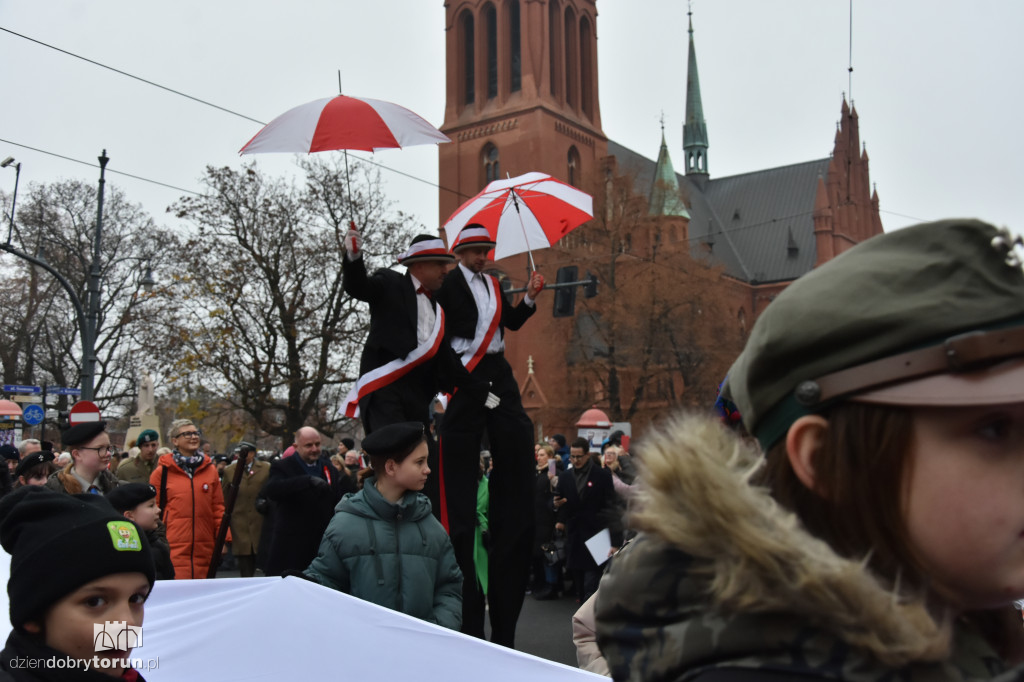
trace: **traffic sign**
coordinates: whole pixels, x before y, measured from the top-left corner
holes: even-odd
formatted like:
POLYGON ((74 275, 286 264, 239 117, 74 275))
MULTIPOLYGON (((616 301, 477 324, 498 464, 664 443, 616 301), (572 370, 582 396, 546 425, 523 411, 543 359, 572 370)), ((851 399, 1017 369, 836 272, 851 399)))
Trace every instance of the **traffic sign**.
POLYGON ((58 386, 46 386, 46 392, 51 395, 68 395, 77 396, 81 395, 81 390, 82 389, 58 386))
POLYGON ((75 426, 83 423, 100 421, 101 418, 99 409, 92 401, 77 401, 69 412, 68 421, 70 426, 75 426))
POLYGON ((45 414, 43 408, 37 404, 28 404, 23 409, 23 414, 22 418, 24 423, 28 425, 36 425, 43 421, 44 415, 45 414))
POLYGON ((8 393, 18 393, 39 394, 42 390, 40 386, 24 385, 3 385, 2 388, 3 392, 8 393))

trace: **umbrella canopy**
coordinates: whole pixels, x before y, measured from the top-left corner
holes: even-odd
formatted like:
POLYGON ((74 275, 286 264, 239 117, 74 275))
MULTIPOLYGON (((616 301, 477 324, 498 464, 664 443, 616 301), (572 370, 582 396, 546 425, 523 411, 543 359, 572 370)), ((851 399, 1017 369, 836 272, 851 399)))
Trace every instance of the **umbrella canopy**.
POLYGON ((532 172, 517 177, 491 182, 481 192, 464 203, 448 220, 443 227, 453 238, 466 224, 479 223, 487 228, 495 242, 495 260, 513 255, 551 246, 566 234, 593 217, 593 199, 589 194, 540 172, 532 172))
POLYGON ((339 95, 314 101, 288 110, 269 123, 241 148, 240 154, 275 152, 310 153, 333 150, 356 150, 371 151, 422 144, 449 142, 449 138, 412 111, 395 104, 379 100, 339 95))

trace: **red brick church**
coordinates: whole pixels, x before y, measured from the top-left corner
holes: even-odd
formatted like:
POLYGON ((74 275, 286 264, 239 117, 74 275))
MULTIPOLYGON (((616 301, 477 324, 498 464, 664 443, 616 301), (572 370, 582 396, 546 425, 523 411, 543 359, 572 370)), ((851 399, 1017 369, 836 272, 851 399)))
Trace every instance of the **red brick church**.
MULTIPOLYGON (((507 335, 507 353, 539 436, 560 432, 574 435, 576 418, 591 405, 607 410, 614 421, 631 421, 635 429, 679 406, 707 404, 758 313, 790 282, 862 240, 882 232, 877 194, 870 189, 867 153, 860 146, 857 112, 844 102, 830 157, 722 178, 711 175, 713 151, 702 111, 693 28, 690 24, 682 174, 676 173, 663 138, 655 160, 610 140, 602 129, 599 102, 595 0, 448 0, 446 7, 446 107, 442 129, 453 141, 440 147, 440 225, 465 200, 493 179, 535 171, 543 171, 595 195, 595 219, 564 238, 557 247, 534 252, 537 267, 550 282, 598 275, 598 295, 586 299, 582 291, 541 294, 536 315, 518 332, 507 335)), ((522 286, 528 274, 525 255, 496 262, 494 271, 513 286, 522 286)))

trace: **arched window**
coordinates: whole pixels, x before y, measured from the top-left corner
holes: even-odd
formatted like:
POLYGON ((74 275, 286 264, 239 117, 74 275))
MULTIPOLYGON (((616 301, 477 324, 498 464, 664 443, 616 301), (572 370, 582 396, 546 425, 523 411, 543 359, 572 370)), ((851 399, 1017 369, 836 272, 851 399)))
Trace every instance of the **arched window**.
POLYGON ((474 102, 475 98, 475 55, 474 22, 471 11, 466 10, 460 15, 461 51, 464 96, 463 101, 467 104, 474 102))
POLYGON ((575 186, 579 186, 580 182, 580 157, 578 151, 575 146, 571 146, 568 151, 567 159, 568 167, 568 173, 567 175, 569 184, 575 186))
POLYGON ((495 98, 498 93, 498 62, 497 39, 497 14, 495 8, 491 3, 484 7, 484 16, 486 31, 486 64, 487 86, 487 99, 495 98))
POLYGON ((484 148, 482 155, 482 162, 484 170, 484 180, 485 184, 493 181, 499 178, 500 173, 499 152, 495 145, 488 143, 484 148))
POLYGON ((591 25, 589 19, 583 16, 580 23, 580 40, 579 44, 580 66, 580 103, 582 112, 589 118, 593 116, 592 97, 592 79, 593 73, 592 69, 591 34, 591 25))
POLYGON ((549 0, 549 72, 550 94, 557 97, 561 91, 562 78, 561 61, 561 12, 558 0, 549 0))
POLYGON ((509 7, 509 53, 510 75, 510 92, 521 91, 521 47, 520 24, 520 5, 519 0, 510 0, 509 7))
POLYGON ((578 53, 576 21, 575 14, 571 7, 566 9, 564 18, 565 80, 565 103, 574 108, 577 102, 578 72, 578 62, 577 57, 578 53))

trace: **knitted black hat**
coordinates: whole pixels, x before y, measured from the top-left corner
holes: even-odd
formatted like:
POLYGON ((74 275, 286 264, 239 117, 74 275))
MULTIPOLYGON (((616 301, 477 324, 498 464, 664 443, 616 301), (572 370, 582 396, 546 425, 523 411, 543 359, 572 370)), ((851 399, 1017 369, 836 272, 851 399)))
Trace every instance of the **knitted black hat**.
POLYGON ((8 589, 11 624, 20 629, 29 620, 42 618, 47 608, 86 583, 107 575, 129 572, 143 572, 151 586, 155 579, 155 570, 147 539, 134 524, 115 511, 102 495, 70 495, 55 492, 40 486, 25 486, 0 499, 0 545, 12 556, 8 589))
POLYGON ((340 443, 344 445, 349 451, 355 448, 355 444, 354 439, 348 437, 340 439, 340 443))
POLYGON ((147 501, 156 497, 157 491, 152 485, 145 483, 122 483, 105 495, 107 500, 116 511, 120 513, 130 510, 147 501))
POLYGON ((62 432, 62 444, 66 447, 78 445, 87 442, 98 435, 106 429, 106 421, 97 421, 95 422, 87 422, 73 426, 62 432))
POLYGON ((16 461, 20 459, 20 452, 14 445, 6 444, 1 446, 0 447, 0 457, 16 461))
POLYGON ((14 472, 14 478, 24 475, 28 470, 45 462, 52 462, 55 458, 54 453, 50 451, 44 450, 31 453, 19 462, 14 472))

